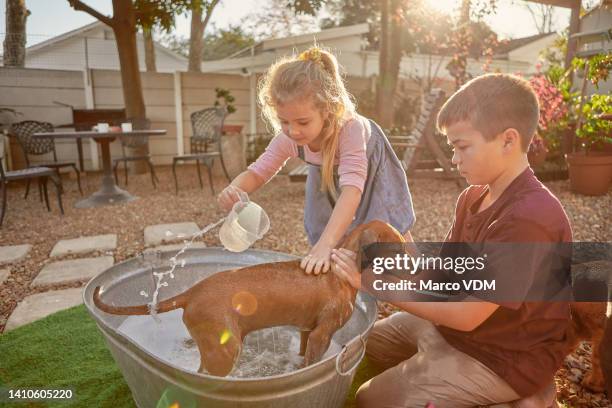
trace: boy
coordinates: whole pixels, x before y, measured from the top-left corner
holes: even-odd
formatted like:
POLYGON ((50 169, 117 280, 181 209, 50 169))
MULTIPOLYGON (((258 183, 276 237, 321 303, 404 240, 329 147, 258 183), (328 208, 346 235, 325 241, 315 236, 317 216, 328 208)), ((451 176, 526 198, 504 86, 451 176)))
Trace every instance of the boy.
MULTIPOLYGON (((568 350, 569 305, 565 302, 530 302, 522 300, 512 303, 493 300, 464 302, 392 302, 404 310, 376 323, 369 337, 367 351, 369 361, 387 370, 362 385, 357 394, 358 407, 423 407, 430 401, 437 407, 470 407, 516 401, 513 406, 548 407, 555 403, 553 377, 568 350)), ((535 177, 529 166, 526 151, 537 128, 539 113, 538 98, 525 80, 506 74, 490 74, 473 79, 450 97, 438 114, 438 127, 454 148, 453 162, 471 186, 461 193, 457 202, 454 221, 444 242, 500 243, 541 242, 571 242, 571 231, 567 217, 559 201, 535 177)), ((357 288, 361 289, 361 278, 354 253, 344 250, 333 250, 333 271, 357 288)), ((512 293, 526 293, 540 272, 537 267, 502 272, 512 274, 512 293)))

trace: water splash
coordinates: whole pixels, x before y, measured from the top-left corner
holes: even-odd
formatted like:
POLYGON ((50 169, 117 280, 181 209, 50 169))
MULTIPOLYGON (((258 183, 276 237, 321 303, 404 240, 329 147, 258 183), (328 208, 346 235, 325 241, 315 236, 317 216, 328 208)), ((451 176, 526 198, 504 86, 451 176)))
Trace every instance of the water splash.
MULTIPOLYGON (((174 271, 179 265, 182 269, 186 264, 186 260, 178 260, 179 256, 182 254, 193 244, 194 240, 202 236, 222 223, 226 219, 223 217, 215 222, 208 225, 201 230, 193 234, 190 239, 173 257, 169 258, 170 264, 170 269, 164 272, 156 272, 153 266, 152 270, 155 281, 155 290, 151 301, 148 305, 151 316, 159 323, 160 321, 157 317, 157 312, 158 298, 160 287, 168 287, 168 282, 162 280, 166 277, 169 277, 170 279, 174 279, 174 271)), ((171 234, 170 231, 166 231, 166 235, 171 234)), ((159 252, 157 252, 155 256, 159 258, 159 252)))

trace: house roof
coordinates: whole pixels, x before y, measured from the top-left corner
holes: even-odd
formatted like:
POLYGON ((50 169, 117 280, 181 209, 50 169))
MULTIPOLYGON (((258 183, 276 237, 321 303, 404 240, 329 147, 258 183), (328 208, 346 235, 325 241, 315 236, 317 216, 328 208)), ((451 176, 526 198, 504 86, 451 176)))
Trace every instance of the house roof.
POLYGON ((295 45, 310 43, 314 40, 323 41, 332 39, 365 34, 369 32, 369 25, 366 23, 354 25, 330 28, 319 31, 314 33, 310 33, 280 38, 267 39, 259 42, 252 46, 247 47, 231 55, 226 58, 236 58, 245 57, 258 54, 262 52, 295 45))
POLYGON ((506 54, 517 49, 536 41, 552 35, 558 35, 554 31, 549 33, 543 33, 529 36, 510 40, 502 43, 496 48, 496 54, 506 54))
POLYGON ((30 53, 35 52, 48 47, 54 44, 70 38, 84 33, 90 30, 94 29, 103 24, 102 22, 98 21, 94 21, 94 22, 70 31, 64 33, 53 37, 26 48, 26 52, 30 53))
MULTIPOLYGON (((100 28, 107 27, 102 21, 95 21, 91 23, 78 28, 56 36, 26 48, 26 53, 32 54, 44 50, 53 45, 68 39, 82 35, 89 31, 100 28)), ((170 55, 182 61, 187 61, 187 58, 165 47, 156 41, 153 40, 156 51, 160 51, 170 55)), ((137 33, 138 37, 142 39, 142 33, 137 33)))

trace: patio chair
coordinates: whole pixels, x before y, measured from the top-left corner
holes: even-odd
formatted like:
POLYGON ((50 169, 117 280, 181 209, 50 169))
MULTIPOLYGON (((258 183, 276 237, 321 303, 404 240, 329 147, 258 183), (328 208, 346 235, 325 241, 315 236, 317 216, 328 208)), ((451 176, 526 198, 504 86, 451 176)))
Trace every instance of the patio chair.
POLYGON ((409 136, 390 136, 389 139, 393 147, 404 149, 401 160, 408 178, 443 178, 455 180, 461 188, 467 187, 467 183, 453 167, 451 160, 440 144, 436 127, 436 116, 445 100, 445 94, 443 90, 434 88, 423 99, 420 115, 416 125, 409 136), (427 154, 431 159, 426 158, 427 154))
POLYGON ((223 160, 223 156, 221 146, 221 140, 223 124, 227 113, 226 109, 222 107, 214 107, 197 111, 191 114, 191 121, 193 134, 190 139, 190 154, 177 156, 173 157, 173 164, 172 168, 175 184, 176 192, 178 195, 178 182, 176 172, 176 165, 180 162, 195 160, 199 180, 201 188, 203 188, 201 173, 200 168, 200 163, 204 164, 207 169, 210 186, 213 195, 215 194, 212 177, 212 169, 215 157, 219 157, 224 173, 228 180, 231 181, 223 160), (215 150, 209 150, 210 146, 215 146, 215 150))
MULTIPOLYGON (((80 172, 76 166, 76 162, 62 161, 58 161, 54 140, 52 137, 46 138, 33 138, 32 135, 39 132, 53 132, 54 130, 52 123, 28 120, 11 124, 9 134, 16 137, 21 148, 22 148, 26 162, 27 168, 36 167, 47 167, 55 170, 61 185, 61 181, 59 169, 67 167, 71 167, 76 173, 79 192, 83 195, 80 178, 80 172), (39 163, 32 165, 29 158, 30 155, 43 155, 49 153, 53 153, 53 161, 39 163)), ((30 179, 29 178, 26 185, 25 199, 29 195, 30 179)))
POLYGON ((51 211, 48 198, 47 185, 48 178, 50 178, 56 187, 58 203, 62 216, 64 213, 61 196, 61 184, 58 176, 55 170, 47 167, 32 167, 20 170, 12 171, 4 171, 2 160, 0 156, 0 192, 2 207, 0 210, 0 226, 1 228, 7 207, 7 198, 8 182, 17 181, 27 179, 28 183, 32 178, 36 178, 38 180, 39 190, 44 197, 45 203, 48 211, 51 211))
MULTIPOLYGON (((124 163, 124 176, 125 184, 128 185, 128 162, 139 161, 146 161, 149 167, 153 186, 156 188, 156 181, 160 182, 156 175, 150 154, 143 155, 129 156, 126 152, 126 148, 137 148, 145 146, 148 144, 148 136, 134 135, 123 135, 120 137, 122 150, 122 157, 113 160, 113 170, 116 183, 118 184, 117 166, 122 162, 124 163)), ((151 123, 149 119, 128 119, 127 121, 131 123, 134 130, 147 130, 151 128, 151 123)))

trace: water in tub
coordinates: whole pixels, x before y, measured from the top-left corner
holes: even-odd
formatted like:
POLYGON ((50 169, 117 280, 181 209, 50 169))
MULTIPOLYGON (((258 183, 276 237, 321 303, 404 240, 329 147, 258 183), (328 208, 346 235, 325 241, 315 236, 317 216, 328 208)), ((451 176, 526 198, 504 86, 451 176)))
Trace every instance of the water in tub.
MULTIPOLYGON (((159 322, 153 321, 150 316, 130 316, 118 327, 118 331, 132 339, 138 345, 158 358, 188 371, 197 372, 200 362, 200 357, 198 349, 186 329, 182 321, 182 308, 173 311, 157 315, 159 322)), ((300 333, 295 327, 284 326, 265 329, 253 332, 246 336, 243 342, 243 348, 239 360, 230 377, 246 378, 253 377, 263 377, 287 373, 299 369, 304 359, 298 355, 300 343, 300 333)), ((323 358, 339 353, 342 347, 333 340, 323 358)))
MULTIPOLYGON (((160 314, 155 313, 160 288, 168 285, 164 278, 174 279, 175 269, 185 267, 185 260, 179 261, 179 257, 195 240, 223 222, 223 218, 192 235, 191 239, 185 241, 185 246, 170 258, 171 268, 164 272, 152 271, 156 281, 156 286, 150 304, 152 308, 151 316, 128 316, 118 328, 118 331, 130 338, 142 348, 159 358, 185 370, 197 372, 200 362, 199 351, 182 322, 182 309, 160 314)), ((241 354, 237 364, 230 376, 239 378, 262 377, 287 373, 299 369, 304 359, 298 355, 300 343, 300 334, 297 328, 286 326, 265 329, 253 332, 245 337, 241 354)), ((249 231, 260 231, 262 219, 261 209, 255 206, 248 206, 240 213, 240 224, 249 231)), ((329 347, 323 358, 339 353, 342 347, 332 339, 329 347)), ((139 293, 145 298, 149 296, 144 290, 139 293)), ((356 312, 351 319, 363 317, 356 312)), ((231 243, 232 235, 226 240, 231 243)), ((245 244, 241 242, 237 246, 245 244)), ((234 249, 243 250, 247 248, 234 249)))

